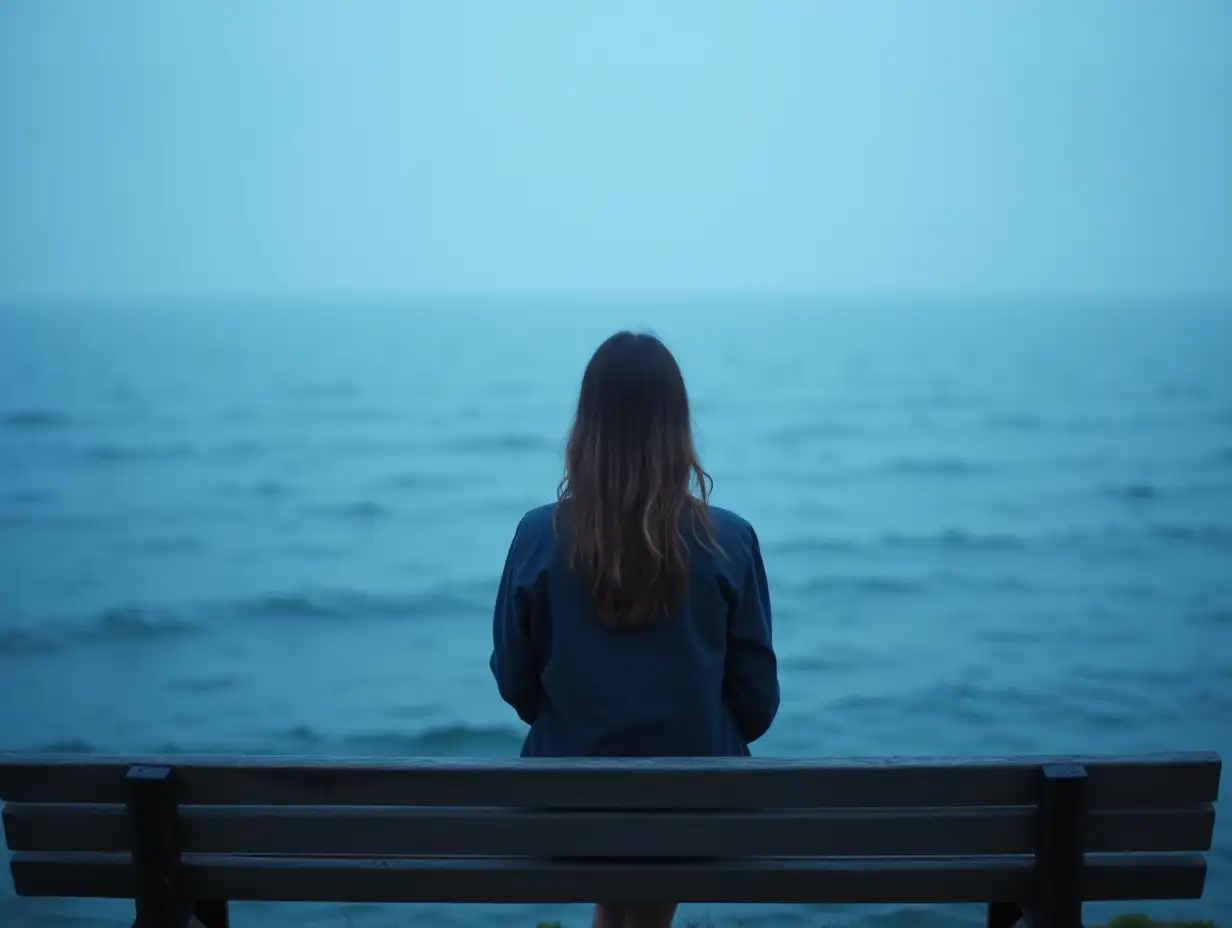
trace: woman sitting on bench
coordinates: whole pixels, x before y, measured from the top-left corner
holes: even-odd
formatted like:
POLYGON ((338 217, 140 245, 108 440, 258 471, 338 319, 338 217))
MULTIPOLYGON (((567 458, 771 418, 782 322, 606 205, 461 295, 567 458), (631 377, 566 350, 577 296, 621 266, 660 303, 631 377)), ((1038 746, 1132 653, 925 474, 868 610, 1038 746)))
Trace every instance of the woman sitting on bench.
MULTIPOLYGON (((556 503, 529 511, 519 523, 508 554, 495 607, 492 669, 501 695, 530 727, 521 754, 536 757, 748 756, 749 746, 769 729, 779 706, 777 666, 771 638, 771 604, 757 534, 740 516, 707 504, 712 482, 695 453, 687 393, 679 367, 669 350, 654 336, 620 332, 600 345, 585 370, 556 503)), ((595 928, 657 928, 670 925, 676 905, 625 903, 596 904, 595 928)))

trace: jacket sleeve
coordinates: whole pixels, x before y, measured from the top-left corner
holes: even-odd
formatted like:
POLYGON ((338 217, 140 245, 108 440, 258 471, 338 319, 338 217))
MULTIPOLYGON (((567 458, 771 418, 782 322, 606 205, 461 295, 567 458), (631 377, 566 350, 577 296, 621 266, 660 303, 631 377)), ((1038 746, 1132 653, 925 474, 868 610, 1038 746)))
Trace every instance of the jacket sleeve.
POLYGON ((742 737, 751 744, 766 733, 778 712, 780 698, 776 656, 772 646, 771 607, 767 580, 756 533, 750 527, 751 541, 749 555, 742 582, 729 611, 727 648, 724 678, 724 694, 742 737))
POLYGON ((522 526, 520 524, 507 556, 495 604, 493 627, 493 649, 490 666, 501 696, 526 724, 533 724, 538 714, 542 693, 538 662, 533 648, 530 627, 534 590, 519 577, 522 558, 520 554, 522 526))

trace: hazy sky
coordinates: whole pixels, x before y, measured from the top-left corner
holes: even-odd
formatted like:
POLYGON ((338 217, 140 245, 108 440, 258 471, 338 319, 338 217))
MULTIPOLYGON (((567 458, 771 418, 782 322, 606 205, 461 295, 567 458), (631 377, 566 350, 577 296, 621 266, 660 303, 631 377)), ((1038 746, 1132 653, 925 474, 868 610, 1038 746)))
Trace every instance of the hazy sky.
POLYGON ((563 292, 1232 290, 1232 3, 1227 0, 967 2, 718 2, 501 2, 497 0, 82 3, 10 0, 0 5, 0 300, 280 294, 563 292))

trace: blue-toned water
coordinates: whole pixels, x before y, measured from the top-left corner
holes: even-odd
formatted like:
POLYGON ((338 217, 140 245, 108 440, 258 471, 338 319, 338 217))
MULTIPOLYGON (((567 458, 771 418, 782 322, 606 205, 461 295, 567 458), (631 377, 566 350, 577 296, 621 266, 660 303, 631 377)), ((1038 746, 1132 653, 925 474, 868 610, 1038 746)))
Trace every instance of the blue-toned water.
MULTIPOLYGON (((523 731, 488 679, 490 603, 513 527, 522 510, 553 497, 575 387, 590 351, 617 326, 652 327, 676 350, 692 390, 701 451, 716 480, 715 501, 744 513, 759 529, 772 586, 784 703, 759 755, 967 754, 1215 749, 1232 758, 1232 306, 1072 302, 848 304, 508 302, 488 305, 15 308, 0 314, 0 750, 258 752, 333 755, 514 755, 523 731)), ((527 927, 548 916, 583 925, 585 907, 380 907, 236 906, 237 925, 421 923, 527 927)), ((681 917, 793 926, 900 919, 947 926, 983 917, 978 907, 684 907, 681 917)), ((127 904, 16 900, 6 873, 0 886, 0 924, 127 924, 127 904)), ((1218 824, 1206 897, 1201 903, 1128 908, 1226 918, 1232 907, 1232 805, 1218 824)))

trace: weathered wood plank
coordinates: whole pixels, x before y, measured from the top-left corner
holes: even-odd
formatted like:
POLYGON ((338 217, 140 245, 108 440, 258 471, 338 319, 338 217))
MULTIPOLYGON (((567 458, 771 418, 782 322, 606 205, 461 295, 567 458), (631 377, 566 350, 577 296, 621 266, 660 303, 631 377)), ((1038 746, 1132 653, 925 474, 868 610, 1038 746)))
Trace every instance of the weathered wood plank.
POLYGON ((1029 805, 1037 801, 1039 769, 1045 764, 1082 764, 1088 771, 1090 808, 1168 807, 1183 803, 1210 802, 1217 798, 1221 763, 1217 753, 1198 752, 1140 757, 895 758, 832 761, 761 759, 558 760, 409 760, 395 763, 370 760, 347 761, 275 757, 109 757, 0 755, 0 799, 22 802, 123 802, 125 773, 132 764, 175 767, 179 801, 189 804, 302 804, 493 806, 560 808, 754 809, 775 808, 1029 805))
MULTIPOLYGON (((794 811, 732 813, 544 812, 505 809, 374 807, 188 806, 180 809, 180 842, 186 852, 242 854, 368 856, 578 856, 582 857, 893 856, 1022 854, 1035 851, 1036 811, 1031 807, 794 811)), ((131 824, 122 805, 6 804, 3 813, 6 838, 10 850, 65 851, 125 851, 131 848, 131 824)), ((1085 846, 1089 852, 1199 851, 1210 848, 1215 809, 1209 804, 1166 810, 1107 810, 1090 814, 1085 846)))
MULTIPOLYGON (((213 855, 185 855, 185 880, 193 896, 237 900, 422 902, 585 902, 597 899, 635 897, 643 901, 720 902, 974 902, 1026 900, 1030 894, 1031 857, 846 860, 744 860, 663 864, 628 862, 603 864, 545 860, 291 859, 213 855)), ((1205 861, 1195 855, 1089 856, 1083 886, 1084 900, 1199 898, 1205 878, 1205 861)), ((20 852, 13 856, 12 869, 17 893, 29 896, 129 897, 136 887, 127 854, 59 854, 20 852)))

